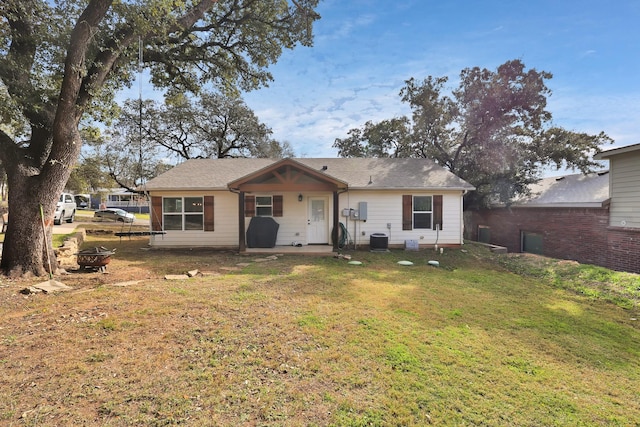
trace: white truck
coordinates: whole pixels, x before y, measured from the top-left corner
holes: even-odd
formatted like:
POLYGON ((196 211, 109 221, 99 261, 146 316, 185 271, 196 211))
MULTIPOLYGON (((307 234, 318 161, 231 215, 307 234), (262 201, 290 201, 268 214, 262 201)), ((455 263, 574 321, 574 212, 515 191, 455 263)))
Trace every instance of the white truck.
POLYGON ((73 223, 75 216, 77 206, 73 195, 69 193, 62 193, 57 204, 56 209, 54 215, 54 225, 60 225, 64 221, 69 223, 73 223))

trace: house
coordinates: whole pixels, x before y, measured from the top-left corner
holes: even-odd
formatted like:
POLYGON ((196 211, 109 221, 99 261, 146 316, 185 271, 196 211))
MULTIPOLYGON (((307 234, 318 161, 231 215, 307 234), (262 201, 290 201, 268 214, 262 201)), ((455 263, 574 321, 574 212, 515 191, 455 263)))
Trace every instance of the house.
POLYGON ((509 206, 495 205, 487 209, 474 210, 466 212, 467 224, 471 239, 506 247, 509 252, 526 252, 544 255, 561 259, 570 259, 585 263, 603 265, 606 261, 606 236, 604 232, 608 219, 608 171, 588 175, 578 174, 543 179, 530 187, 530 196, 515 200, 509 206))
POLYGON ((635 145, 627 146, 602 152, 594 156, 594 160, 609 160, 610 179, 609 180, 609 189, 611 200, 609 223, 609 227, 616 227, 640 230, 640 143, 635 145))
POLYGON ((597 160, 608 160, 610 173, 609 182, 609 188, 611 200, 607 233, 608 255, 608 261, 607 265, 614 269, 640 273, 640 144, 636 144, 602 152, 593 157, 597 160))
POLYGON ((404 247, 407 240, 422 246, 438 244, 455 246, 463 244, 462 197, 474 187, 431 161, 424 159, 327 158, 271 159, 241 158, 188 160, 148 182, 145 188, 151 199, 151 231, 165 231, 150 237, 150 245, 154 247, 212 247, 244 250, 255 247, 325 245, 337 249, 340 245, 369 246, 373 238, 382 237, 375 242, 390 247, 404 247))
POLYGON ((506 247, 511 252, 526 252, 602 266, 616 270, 640 273, 640 144, 598 153, 595 160, 610 160, 609 170, 588 174, 575 174, 544 179, 530 187, 531 195, 514 201, 508 206, 498 206, 465 213, 467 238, 506 247))
POLYGON ((142 213, 149 213, 149 204, 147 199, 144 195, 126 190, 122 188, 113 188, 109 189, 100 189, 94 194, 90 196, 90 206, 92 209, 109 208, 118 208, 129 212, 142 213))

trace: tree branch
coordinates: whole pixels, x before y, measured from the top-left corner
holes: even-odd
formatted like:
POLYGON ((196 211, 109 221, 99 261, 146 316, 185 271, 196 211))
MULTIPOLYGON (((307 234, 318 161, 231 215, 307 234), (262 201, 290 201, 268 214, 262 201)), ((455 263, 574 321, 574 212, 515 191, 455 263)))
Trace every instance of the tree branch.
MULTIPOLYGON (((81 88, 77 103, 78 106, 83 107, 94 97, 95 91, 99 90, 104 84, 110 73, 114 68, 118 59, 122 54, 137 38, 134 30, 134 26, 129 23, 122 28, 107 42, 105 47, 94 59, 91 67, 87 74, 83 79, 81 88)), ((179 32, 191 27, 202 18, 207 11, 213 7, 217 0, 203 0, 197 5, 188 11, 172 25, 167 33, 179 32)), ((157 35, 153 31, 141 36, 143 40, 148 40, 157 35)))
POLYGON ((32 1, 25 1, 21 2, 10 2, 3 6, 9 10, 5 13, 12 35, 12 41, 6 59, 0 61, 0 77, 8 92, 12 98, 26 100, 15 104, 20 106, 22 112, 32 125, 40 127, 50 127, 54 117, 53 104, 45 103, 45 108, 42 108, 42 97, 31 83, 30 74, 34 64, 37 47, 34 24, 29 18, 36 8, 36 4, 32 1))
MULTIPOLYGON (((111 6, 113 0, 91 0, 88 5, 80 16, 76 25, 72 31, 64 69, 64 76, 59 98, 56 119, 57 123, 68 119, 68 114, 73 113, 76 124, 80 117, 83 111, 76 111, 75 106, 77 105, 78 97, 83 81, 82 76, 85 64, 87 51, 92 37, 98 25, 104 18, 108 10, 111 6)), ((64 135, 58 135, 59 138, 64 138, 64 135)), ((57 130, 62 126, 56 126, 57 130)))

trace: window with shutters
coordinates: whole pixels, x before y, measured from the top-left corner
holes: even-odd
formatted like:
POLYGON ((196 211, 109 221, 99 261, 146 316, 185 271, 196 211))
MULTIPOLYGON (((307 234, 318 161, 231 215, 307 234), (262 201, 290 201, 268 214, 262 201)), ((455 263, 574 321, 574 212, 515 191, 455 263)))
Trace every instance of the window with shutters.
POLYGON ((402 197, 402 230, 424 229, 443 230, 443 195, 424 196, 404 195, 402 197))
POLYGON ((250 195, 245 195, 244 202, 244 207, 245 217, 263 216, 264 217, 283 217, 283 196, 281 195, 266 196, 262 195, 258 196, 250 195))
POLYGON ((413 196, 413 229, 430 229, 432 226, 432 221, 433 205, 431 196, 413 196))
POLYGON ((255 201, 256 216, 269 217, 273 216, 273 200, 272 196, 256 196, 255 201))
POLYGON ((204 228, 204 208, 203 197, 165 197, 163 200, 163 222, 164 230, 198 230, 202 231, 204 228))

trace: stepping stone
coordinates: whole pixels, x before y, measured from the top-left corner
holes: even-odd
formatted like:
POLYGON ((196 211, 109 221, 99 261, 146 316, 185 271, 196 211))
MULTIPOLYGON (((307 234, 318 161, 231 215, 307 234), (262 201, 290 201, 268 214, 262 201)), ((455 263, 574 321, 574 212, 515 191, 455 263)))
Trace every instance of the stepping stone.
POLYGON ((117 283, 109 284, 109 286, 121 287, 125 287, 135 285, 142 282, 142 280, 135 280, 131 281, 119 282, 117 283))
POLYGON ((179 275, 167 275, 164 277, 166 281, 167 280, 186 280, 190 277, 185 274, 181 274, 179 275))

